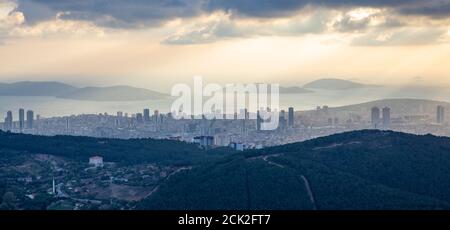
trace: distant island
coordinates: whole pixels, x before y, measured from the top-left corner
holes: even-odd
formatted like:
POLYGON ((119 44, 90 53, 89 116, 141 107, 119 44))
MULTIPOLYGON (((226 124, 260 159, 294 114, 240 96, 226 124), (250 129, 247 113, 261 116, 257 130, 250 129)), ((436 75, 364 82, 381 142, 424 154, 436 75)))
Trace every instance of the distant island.
POLYGON ((161 99, 167 97, 168 95, 158 92, 142 88, 138 88, 129 86, 94 87, 84 87, 80 88, 60 82, 44 82, 22 81, 23 82, 9 83, 0 83, 0 96, 45 96, 77 100, 102 101, 133 101, 144 100, 161 99))
POLYGON ((312 93, 316 91, 313 91, 317 89, 330 90, 347 90, 363 88, 379 87, 381 86, 368 84, 359 83, 347 80, 338 79, 332 78, 327 78, 325 79, 321 79, 315 80, 306 84, 302 86, 280 86, 279 90, 280 94, 299 94, 312 93))
POLYGON ((314 91, 307 89, 295 86, 291 87, 284 87, 280 86, 279 90, 280 94, 299 94, 310 93, 314 92, 314 91))
POLYGON ((364 84, 351 81, 339 79, 330 78, 328 79, 321 79, 313 81, 304 85, 303 88, 310 89, 315 89, 336 90, 346 90, 362 88, 376 87, 380 87, 376 85, 364 84))

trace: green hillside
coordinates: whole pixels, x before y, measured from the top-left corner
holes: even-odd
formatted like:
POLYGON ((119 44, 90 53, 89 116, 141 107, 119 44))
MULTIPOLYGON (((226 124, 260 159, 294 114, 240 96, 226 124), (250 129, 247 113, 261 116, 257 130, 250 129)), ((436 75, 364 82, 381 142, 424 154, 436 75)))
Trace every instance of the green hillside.
POLYGON ((175 175, 161 185, 157 191, 138 205, 140 209, 269 209, 289 210, 316 209, 320 210, 401 209, 450 209, 450 138, 430 136, 418 136, 400 133, 379 131, 356 131, 316 139, 309 141, 232 155, 214 163, 209 163, 175 175))
POLYGON ((12 152, 20 152, 38 154, 38 153, 64 157, 71 160, 82 161, 86 162, 89 157, 97 155, 104 157, 104 161, 118 163, 122 165, 127 165, 147 163, 153 163, 171 165, 191 165, 214 159, 222 155, 231 153, 232 151, 228 149, 218 149, 206 151, 193 144, 183 142, 168 140, 158 140, 149 138, 141 139, 130 139, 126 140, 120 139, 98 138, 75 136, 39 136, 13 133, 0 131, 0 150, 5 154, 12 152))

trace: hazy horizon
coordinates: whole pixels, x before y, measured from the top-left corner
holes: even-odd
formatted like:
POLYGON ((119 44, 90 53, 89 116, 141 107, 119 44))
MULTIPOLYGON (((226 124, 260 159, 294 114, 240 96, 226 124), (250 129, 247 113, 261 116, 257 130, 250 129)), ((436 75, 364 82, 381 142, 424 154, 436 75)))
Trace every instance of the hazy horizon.
MULTIPOLYGON (((154 228, 154 222, 205 227, 224 225, 276 225, 290 219, 271 214, 271 210, 309 211, 305 218, 288 213, 301 226, 325 222, 309 214, 310 210, 450 210, 450 0, 59 0, 0 0, 0 210, 151 210, 150 214, 83 217, 115 224, 121 217, 130 218, 123 226, 129 226, 142 218, 154 228), (173 210, 159 215, 152 216, 157 210, 173 210), (205 210, 192 213, 188 210, 205 210)), ((404 214, 390 216, 374 214, 391 225, 396 218, 406 222, 404 214)), ((59 216, 50 220, 48 226, 63 226, 71 223, 59 216)), ((335 223, 349 220, 347 214, 336 216, 325 214, 335 223)), ((5 219, 25 222, 21 216, 14 213, 5 219)), ((368 220, 370 216, 356 214, 358 224, 368 220)), ((41 223, 47 214, 31 219, 41 223)), ((422 222, 415 213, 411 223, 422 222)), ((426 219, 438 221, 427 213, 426 219)))
MULTIPOLYGON (((309 83, 321 80, 339 80, 362 84, 365 85, 372 85, 382 87, 402 88, 409 87, 429 89, 442 89, 450 86, 450 81, 448 86, 443 84, 435 84, 428 82, 421 78, 415 77, 410 82, 406 82, 402 84, 395 84, 383 82, 366 82, 351 78, 348 79, 344 78, 334 77, 312 78, 306 78, 302 81, 299 81, 294 83, 274 81, 258 82, 235 81, 235 82, 224 81, 216 82, 208 82, 208 78, 205 76, 205 83, 216 83, 224 85, 229 84, 244 84, 267 83, 267 84, 274 83, 280 84, 279 87, 297 87, 304 88, 305 85, 309 83)), ((104 87, 127 86, 148 89, 154 91, 170 94, 170 90, 173 85, 169 84, 165 85, 162 87, 156 87, 153 85, 144 85, 131 82, 99 82, 79 81, 68 79, 61 80, 50 78, 37 78, 39 79, 22 77, 20 78, 8 78, 0 82, 0 84, 12 84, 22 82, 56 82, 65 84, 80 88, 89 87, 104 87)), ((183 81, 176 82, 181 83, 192 84, 192 79, 186 79, 183 81)))

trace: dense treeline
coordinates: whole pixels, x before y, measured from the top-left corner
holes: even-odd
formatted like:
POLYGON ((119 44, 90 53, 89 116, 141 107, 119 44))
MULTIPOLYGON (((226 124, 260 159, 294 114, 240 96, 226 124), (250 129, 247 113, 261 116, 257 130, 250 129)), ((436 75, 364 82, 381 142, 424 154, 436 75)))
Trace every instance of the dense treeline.
POLYGON ((384 132, 378 131, 364 131, 340 134, 287 146, 281 146, 272 150, 290 153, 285 155, 292 162, 297 162, 299 158, 307 159, 324 165, 335 170, 354 175, 364 179, 406 192, 432 197, 443 201, 450 202, 450 138, 444 137, 438 137, 430 135, 420 136, 409 134, 397 133, 388 131, 384 132), (295 150, 296 145, 305 150, 299 155, 295 150), (334 147, 329 146, 340 144, 334 147))
POLYGON ((192 209, 203 210, 209 210, 213 209, 224 210, 246 210, 253 209, 257 210, 276 209, 282 208, 287 210, 306 209, 310 209, 312 205, 308 198, 305 188, 300 180, 298 180, 294 174, 286 170, 282 170, 275 166, 268 166, 261 160, 255 160, 251 162, 247 162, 242 159, 237 159, 233 161, 218 167, 212 164, 205 167, 196 168, 190 171, 186 171, 174 176, 160 187, 161 192, 157 193, 149 199, 142 202, 138 207, 140 209, 164 209, 175 210, 179 209, 186 210, 192 209))
POLYGON ((18 134, 7 132, 0 132, 0 149, 20 151, 31 153, 39 153, 65 157, 69 159, 80 161, 87 161, 89 157, 97 155, 104 157, 104 161, 125 164, 154 163, 177 165, 189 165, 198 163, 207 160, 213 159, 224 154, 228 154, 232 151, 228 149, 221 149, 206 151, 199 148, 195 145, 182 142, 169 140, 143 139, 132 139, 128 140, 99 138, 72 136, 52 136, 54 137, 18 134))
POLYGON ((432 135, 421 136, 385 131, 366 130, 339 134, 303 142, 246 152, 221 159, 215 163, 211 163, 176 175, 164 183, 154 195, 140 203, 139 208, 144 209, 315 209, 450 209, 450 138, 430 136, 432 135), (303 178, 307 179, 314 201, 314 205, 308 195, 307 186, 303 178))

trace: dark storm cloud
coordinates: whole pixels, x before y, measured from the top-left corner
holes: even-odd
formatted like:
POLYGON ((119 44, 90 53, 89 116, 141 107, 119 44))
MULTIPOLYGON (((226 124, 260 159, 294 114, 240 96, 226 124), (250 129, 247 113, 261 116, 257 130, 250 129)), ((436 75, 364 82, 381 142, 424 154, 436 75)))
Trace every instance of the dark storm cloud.
POLYGON ((32 23, 52 18, 54 18, 58 12, 64 12, 62 18, 84 20, 92 21, 103 26, 122 27, 157 24, 177 17, 185 18, 195 16, 201 13, 200 1, 182 0, 88 0, 20 0, 18 10, 24 13, 28 22, 32 23))
POLYGON ((144 25, 155 25, 174 18, 187 18, 197 16, 203 13, 210 13, 214 11, 231 11, 235 15, 245 17, 257 17, 266 18, 292 15, 306 6, 336 9, 346 9, 356 7, 382 7, 391 9, 395 14, 405 14, 422 15, 432 17, 450 17, 450 0, 431 0, 427 1, 419 0, 88 0, 19 0, 18 10, 24 12, 28 23, 36 22, 52 18, 59 12, 69 12, 62 15, 63 18, 93 21, 95 23, 102 26, 119 27, 130 27, 144 25))
POLYGON ((360 7, 364 6, 369 7, 397 7, 408 4, 414 4, 421 1, 417 0, 209 0, 206 4, 206 8, 209 10, 217 10, 234 11, 241 15, 257 17, 272 17, 287 16, 308 5, 326 7, 326 8, 333 7, 360 7))
POLYGON ((234 11, 238 14, 253 17, 272 17, 287 16, 308 5, 329 8, 341 8, 364 7, 380 7, 389 8, 400 14, 411 14, 434 17, 450 17, 450 0, 365 0, 210 0, 205 2, 205 9, 210 10, 217 10, 234 11))
POLYGON ((422 7, 407 7, 400 9, 400 13, 408 15, 427 15, 434 18, 446 18, 450 16, 450 2, 447 1, 440 4, 434 4, 426 5, 422 7))

